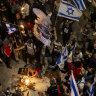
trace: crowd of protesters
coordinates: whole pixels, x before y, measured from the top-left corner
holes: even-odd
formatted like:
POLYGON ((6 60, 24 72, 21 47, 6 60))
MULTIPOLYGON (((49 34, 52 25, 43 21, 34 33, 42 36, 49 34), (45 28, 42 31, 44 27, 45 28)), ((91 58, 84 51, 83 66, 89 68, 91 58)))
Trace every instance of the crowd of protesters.
MULTIPOLYGON (((68 81, 72 71, 77 82, 78 88, 79 88, 80 96, 89 96, 87 91, 91 86, 92 84, 96 82, 96 32, 95 34, 96 28, 96 0, 89 0, 85 1, 85 3, 87 7, 86 11, 84 11, 83 15, 80 20, 78 24, 80 25, 80 29, 76 30, 75 31, 76 27, 74 27, 75 21, 70 20, 63 18, 58 17, 56 16, 60 4, 60 0, 0 0, 0 64, 3 64, 3 62, 6 64, 7 68, 12 68, 12 64, 10 64, 11 59, 15 60, 18 64, 20 59, 27 63, 24 67, 27 67, 27 65, 33 65, 37 67, 40 67, 42 71, 42 74, 46 74, 46 71, 48 71, 49 67, 52 68, 53 72, 55 71, 54 69, 58 70, 58 74, 57 78, 51 80, 51 87, 49 88, 47 93, 51 96, 70 96, 70 82, 68 82, 68 81), (33 33, 34 23, 34 22, 37 17, 36 17, 34 13, 33 15, 32 8, 37 8, 42 10, 46 15, 50 16, 52 23, 50 30, 51 34, 52 34, 51 39, 51 44, 50 46, 46 46, 35 37, 33 33), (64 69, 60 70, 58 66, 57 67, 56 62, 59 56, 63 46, 67 46, 68 52, 68 57, 65 63, 64 69), (10 24, 8 25, 13 26, 17 29, 16 30, 13 34, 8 34, 8 29, 5 24, 10 24), (72 51, 71 49, 74 44, 76 44, 76 48, 72 51), (63 19, 63 22, 58 22, 63 19), (57 88, 59 91, 54 90, 57 88), (83 25, 82 18, 84 22, 84 24, 83 25)), ((96 85, 95 83, 94 90, 94 96, 96 96, 96 85)), ((71 0, 67 0, 65 1, 71 2, 71 0)))

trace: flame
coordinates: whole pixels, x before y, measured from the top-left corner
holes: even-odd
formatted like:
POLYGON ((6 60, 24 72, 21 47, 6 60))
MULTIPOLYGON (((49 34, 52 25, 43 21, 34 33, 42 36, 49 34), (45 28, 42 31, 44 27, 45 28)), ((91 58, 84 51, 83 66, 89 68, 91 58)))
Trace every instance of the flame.
POLYGON ((25 85, 28 85, 29 84, 29 80, 28 77, 25 81, 25 85))

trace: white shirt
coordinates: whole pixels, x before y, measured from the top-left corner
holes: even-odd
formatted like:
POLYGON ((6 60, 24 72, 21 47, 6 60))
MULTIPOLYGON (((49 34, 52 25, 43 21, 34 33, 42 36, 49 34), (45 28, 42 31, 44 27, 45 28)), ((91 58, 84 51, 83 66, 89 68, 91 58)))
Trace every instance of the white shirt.
POLYGON ((37 47, 31 43, 31 48, 29 45, 28 47, 27 43, 24 44, 27 45, 27 49, 27 53, 31 55, 32 55, 36 54, 34 53, 34 49, 37 47))
POLYGON ((81 61, 79 60, 83 58, 83 55, 81 51, 78 55, 73 56, 74 61, 81 61))

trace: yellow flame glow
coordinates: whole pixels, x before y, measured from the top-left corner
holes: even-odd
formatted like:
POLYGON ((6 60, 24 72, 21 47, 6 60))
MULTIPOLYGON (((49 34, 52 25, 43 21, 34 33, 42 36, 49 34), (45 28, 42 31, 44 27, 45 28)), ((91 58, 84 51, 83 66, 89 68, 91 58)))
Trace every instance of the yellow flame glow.
POLYGON ((25 85, 28 85, 29 83, 29 79, 26 79, 25 81, 25 85))

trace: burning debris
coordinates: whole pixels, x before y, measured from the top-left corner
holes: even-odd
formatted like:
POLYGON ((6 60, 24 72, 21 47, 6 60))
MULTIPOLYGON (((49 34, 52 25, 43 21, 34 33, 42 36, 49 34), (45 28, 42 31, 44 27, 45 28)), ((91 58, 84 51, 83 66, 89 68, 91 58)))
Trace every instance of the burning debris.
POLYGON ((33 77, 29 76, 31 77, 25 76, 24 76, 19 83, 19 85, 22 90, 22 91, 26 89, 27 91, 27 89, 31 89, 35 90, 39 92, 43 92, 47 91, 47 90, 50 86, 50 80, 46 77, 41 78, 33 77))

